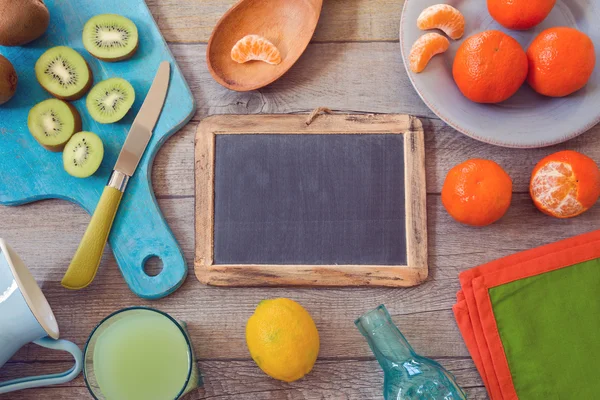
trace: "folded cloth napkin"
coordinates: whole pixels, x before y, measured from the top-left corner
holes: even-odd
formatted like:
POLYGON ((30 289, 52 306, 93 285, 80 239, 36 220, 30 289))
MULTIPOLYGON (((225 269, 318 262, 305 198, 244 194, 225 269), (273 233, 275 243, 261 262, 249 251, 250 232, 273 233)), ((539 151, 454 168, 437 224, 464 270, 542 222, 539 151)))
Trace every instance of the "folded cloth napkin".
POLYGON ((600 353, 600 231, 590 233, 520 253, 471 269, 460 274, 461 291, 457 294, 457 302, 453 309, 460 330, 470 353, 492 400, 548 400, 593 399, 600 398, 600 381, 597 377, 600 353))

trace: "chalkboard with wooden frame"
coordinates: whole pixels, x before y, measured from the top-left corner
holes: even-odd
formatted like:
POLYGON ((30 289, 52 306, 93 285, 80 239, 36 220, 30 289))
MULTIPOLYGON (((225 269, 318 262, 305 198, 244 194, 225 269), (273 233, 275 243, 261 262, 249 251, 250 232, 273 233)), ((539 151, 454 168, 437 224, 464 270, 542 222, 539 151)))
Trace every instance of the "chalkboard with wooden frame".
POLYGON ((197 128, 195 147, 196 205, 196 234, 195 274, 202 283, 219 286, 376 286, 407 287, 422 283, 428 275, 424 135, 421 122, 416 117, 405 115, 321 115, 309 123, 305 115, 229 115, 208 117, 197 128))

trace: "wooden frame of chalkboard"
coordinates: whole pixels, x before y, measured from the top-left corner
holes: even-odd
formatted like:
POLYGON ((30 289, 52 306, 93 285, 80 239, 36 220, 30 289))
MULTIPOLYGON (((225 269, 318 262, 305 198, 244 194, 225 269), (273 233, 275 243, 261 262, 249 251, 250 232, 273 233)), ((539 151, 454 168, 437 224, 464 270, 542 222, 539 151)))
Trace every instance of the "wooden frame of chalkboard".
POLYGON ((425 179, 424 134, 420 120, 410 115, 322 115, 309 124, 306 115, 227 115, 206 118, 199 125, 195 139, 196 215, 196 238, 195 272, 198 280, 205 284, 219 286, 376 286, 407 287, 422 283, 428 276, 427 255, 426 189, 425 179), (355 135, 404 135, 404 163, 406 246, 406 265, 341 265, 217 264, 214 259, 215 219, 215 183, 216 145, 218 135, 273 135, 277 134, 288 135, 342 134, 355 135))

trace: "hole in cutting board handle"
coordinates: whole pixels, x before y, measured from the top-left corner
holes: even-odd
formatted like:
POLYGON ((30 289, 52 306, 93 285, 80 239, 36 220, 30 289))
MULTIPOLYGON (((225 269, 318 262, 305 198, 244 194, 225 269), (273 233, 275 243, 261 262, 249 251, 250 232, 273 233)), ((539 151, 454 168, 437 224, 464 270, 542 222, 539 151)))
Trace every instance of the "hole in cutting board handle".
POLYGON ((158 275, 162 272, 163 268, 163 263, 161 259, 157 256, 152 256, 145 260, 143 269, 144 269, 145 274, 151 277, 157 276, 158 275))

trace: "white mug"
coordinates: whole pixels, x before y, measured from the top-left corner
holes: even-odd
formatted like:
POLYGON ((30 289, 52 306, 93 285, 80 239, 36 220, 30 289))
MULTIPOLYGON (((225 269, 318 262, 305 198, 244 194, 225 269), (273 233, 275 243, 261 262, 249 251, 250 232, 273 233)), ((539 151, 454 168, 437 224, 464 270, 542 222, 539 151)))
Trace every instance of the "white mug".
POLYGON ((53 313, 47 301, 30 272, 20 258, 4 240, 0 238, 0 368, 24 345, 31 342, 50 349, 66 351, 72 354, 75 360, 74 366, 69 370, 63 373, 23 378, 0 383, 0 394, 29 388, 53 385, 70 381, 76 377, 82 371, 82 353, 78 346, 71 342, 59 339, 59 328, 53 313))

